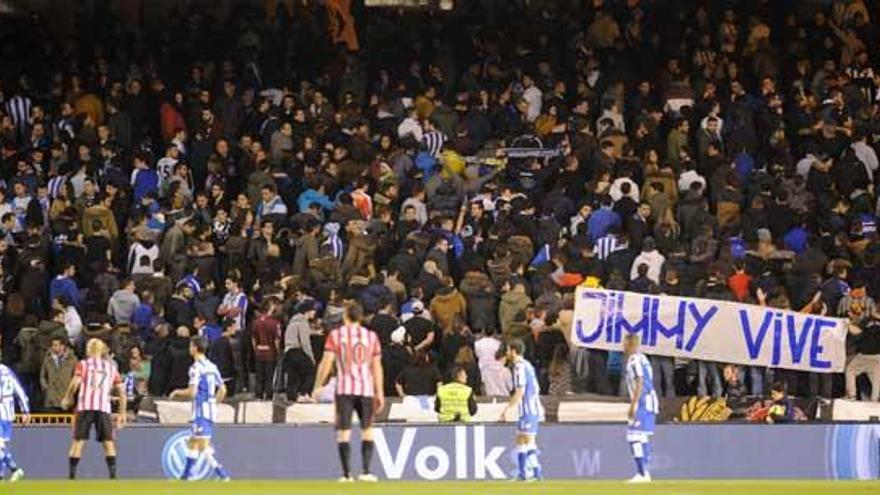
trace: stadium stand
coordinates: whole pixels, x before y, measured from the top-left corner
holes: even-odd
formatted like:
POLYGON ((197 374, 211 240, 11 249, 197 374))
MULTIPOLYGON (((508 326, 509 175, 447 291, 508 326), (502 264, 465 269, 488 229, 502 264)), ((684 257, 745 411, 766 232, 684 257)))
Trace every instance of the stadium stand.
POLYGON ((764 400, 773 381, 809 404, 803 417, 870 418, 880 390, 880 327, 876 189, 878 119, 877 28, 864 2, 751 2, 748 16, 735 7, 684 1, 588 2, 456 2, 452 10, 338 9, 340 2, 222 2, 223 8, 202 10, 198 1, 170 10, 71 12, 65 2, 23 24, 19 13, 5 13, 0 22, 18 27, 2 40, 0 111, 0 284, 2 361, 17 371, 35 409, 61 421, 60 398, 89 337, 104 339, 126 380, 130 403, 162 422, 184 418, 184 407, 161 399, 187 383, 189 337, 202 334, 212 342, 209 352, 236 401, 221 410, 225 420, 246 412, 247 422, 326 420, 326 406, 294 403, 308 400, 326 333, 339 325, 343 304, 359 301, 382 344, 387 395, 406 397, 392 405, 389 420, 432 420, 429 396, 460 365, 480 399, 510 394, 510 374, 493 354, 502 341, 524 340, 542 388, 561 421, 614 419, 619 406, 576 401, 584 395, 624 396, 620 353, 575 346, 570 334, 575 289, 589 286, 647 294, 726 300, 841 318, 852 324, 845 372, 819 373, 741 364, 728 381, 723 362, 651 357, 663 398, 752 396, 764 400))

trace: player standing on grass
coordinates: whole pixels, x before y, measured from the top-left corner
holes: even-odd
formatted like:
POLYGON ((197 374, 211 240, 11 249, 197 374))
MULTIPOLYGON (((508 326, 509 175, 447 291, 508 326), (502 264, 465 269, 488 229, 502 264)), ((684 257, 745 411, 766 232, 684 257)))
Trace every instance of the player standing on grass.
POLYGON ((11 474, 8 481, 14 482, 20 480, 24 475, 24 471, 17 466, 9 449, 12 436, 13 423, 15 418, 15 403, 17 399, 22 416, 22 422, 26 425, 29 421, 29 399, 14 373, 7 366, 0 364, 0 469, 8 469, 11 474))
POLYGON ((384 407, 383 370, 381 360, 381 347, 377 335, 360 324, 364 311, 358 303, 351 303, 345 307, 343 326, 330 332, 326 341, 323 357, 318 368, 312 397, 318 397, 321 389, 327 380, 335 363, 337 380, 335 401, 336 409, 336 438, 343 473, 342 482, 353 482, 350 467, 350 444, 353 412, 358 414, 361 431, 362 473, 358 480, 376 482, 377 477, 369 472, 374 448, 374 439, 372 426, 374 418, 384 407))
POLYGON ((539 424, 544 418, 544 411, 540 398, 540 389, 535 370, 532 364, 523 357, 525 347, 523 341, 515 340, 507 344, 506 351, 506 359, 513 367, 514 393, 501 415, 501 421, 505 421, 509 410, 516 408, 518 412, 518 420, 516 440, 516 447, 518 466, 518 480, 523 481, 540 480, 543 476, 542 467, 539 461, 539 455, 536 442, 539 424))
POLYGON ((107 356, 108 348, 100 339, 90 339, 86 346, 86 359, 79 362, 76 366, 73 378, 62 401, 62 406, 65 410, 72 406, 74 394, 77 394, 76 411, 73 428, 74 436, 69 452, 69 479, 75 479, 77 469, 83 450, 85 441, 89 438, 90 431, 94 425, 96 439, 103 447, 110 479, 116 479, 117 467, 117 456, 111 406, 111 396, 114 388, 119 399, 119 407, 117 417, 117 429, 123 428, 126 420, 127 395, 116 364, 107 356))
POLYGON ((626 379, 631 402, 628 414, 628 423, 627 438, 637 469, 637 474, 628 482, 635 483, 646 483, 651 481, 649 466, 651 451, 650 440, 654 432, 656 414, 659 412, 659 400, 654 388, 652 367, 646 356, 638 351, 640 343, 640 337, 635 334, 628 334, 624 340, 624 350, 627 357, 626 372, 626 379))
POLYGON ((227 391, 220 373, 216 365, 207 359, 206 354, 208 343, 205 338, 196 336, 191 339, 189 352, 194 361, 189 371, 189 388, 172 391, 170 398, 179 398, 192 399, 192 423, 191 434, 188 440, 188 448, 185 466, 181 478, 188 481, 192 470, 200 456, 205 456, 207 460, 219 479, 227 482, 230 478, 228 471, 216 460, 211 443, 213 427, 216 415, 216 404, 225 398, 227 391))

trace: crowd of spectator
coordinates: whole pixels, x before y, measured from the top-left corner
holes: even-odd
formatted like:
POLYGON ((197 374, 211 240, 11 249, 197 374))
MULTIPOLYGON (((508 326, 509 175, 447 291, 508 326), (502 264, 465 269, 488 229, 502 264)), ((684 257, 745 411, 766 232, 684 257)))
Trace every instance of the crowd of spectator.
POLYGON ((187 384, 189 336, 202 334, 231 391, 270 400, 277 391, 291 401, 308 399, 325 332, 341 323, 343 304, 358 300, 381 340, 388 395, 431 395, 454 374, 481 395, 509 395, 511 374, 495 356, 504 339, 522 338, 547 394, 620 393, 620 355, 571 347, 569 333, 577 285, 731 300, 846 317, 853 323, 847 377, 651 357, 660 394, 725 394, 723 380, 758 396, 780 379, 793 396, 879 398, 880 378, 880 245, 877 240, 877 137, 880 133, 880 74, 873 70, 879 33, 863 0, 826 2, 629 0, 460 2, 453 12, 355 10, 360 50, 330 43, 322 2, 276 1, 268 12, 242 7, 224 18, 195 2, 173 10, 158 23, 129 32, 108 11, 78 22, 65 35, 46 28, 39 17, 14 21, 16 29, 1 40, 0 147, 0 281, 2 360, 16 369, 37 406, 55 410, 87 337, 107 340, 134 396, 162 396, 187 384), (504 156, 509 147, 545 152, 504 156), (868 374, 871 392, 856 378, 868 374))

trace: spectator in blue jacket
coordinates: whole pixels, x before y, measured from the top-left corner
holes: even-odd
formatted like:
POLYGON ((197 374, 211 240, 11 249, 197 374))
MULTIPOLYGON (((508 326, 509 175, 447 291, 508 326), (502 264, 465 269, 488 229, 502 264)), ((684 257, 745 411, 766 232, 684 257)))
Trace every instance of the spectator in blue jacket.
POLYGON ((601 201, 601 207, 592 213, 587 220, 588 231, 590 236, 591 242, 594 243, 600 238, 605 236, 611 227, 620 226, 621 222, 620 216, 612 210, 613 202, 611 196, 604 196, 601 201))
POLYGON ((297 201, 298 208, 300 213, 307 213, 311 204, 319 204, 325 211, 329 211, 334 208, 334 204, 325 193, 325 186, 322 181, 318 180, 300 195, 297 201))
POLYGON ((74 278, 76 271, 76 266, 72 263, 67 262, 62 265, 59 275, 50 283, 49 292, 49 299, 54 300, 63 297, 75 307, 79 310, 82 308, 82 300, 80 292, 74 278))
POLYGON ((135 202, 140 202, 142 198, 148 194, 158 194, 158 191, 160 179, 157 171, 151 168, 147 159, 144 155, 139 154, 134 157, 133 163, 134 169, 131 176, 131 185, 133 190, 135 202))

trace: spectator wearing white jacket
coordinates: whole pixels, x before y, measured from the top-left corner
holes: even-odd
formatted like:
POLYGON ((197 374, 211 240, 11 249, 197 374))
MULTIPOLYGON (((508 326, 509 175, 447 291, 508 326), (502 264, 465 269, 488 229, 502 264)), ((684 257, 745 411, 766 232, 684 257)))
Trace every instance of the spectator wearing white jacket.
POLYGON ((656 249, 655 242, 652 237, 646 237, 643 242, 642 252, 637 256, 632 264, 631 275, 631 280, 638 278, 638 265, 645 263, 648 267, 648 271, 647 276, 650 280, 659 285, 661 272, 666 258, 656 249))

